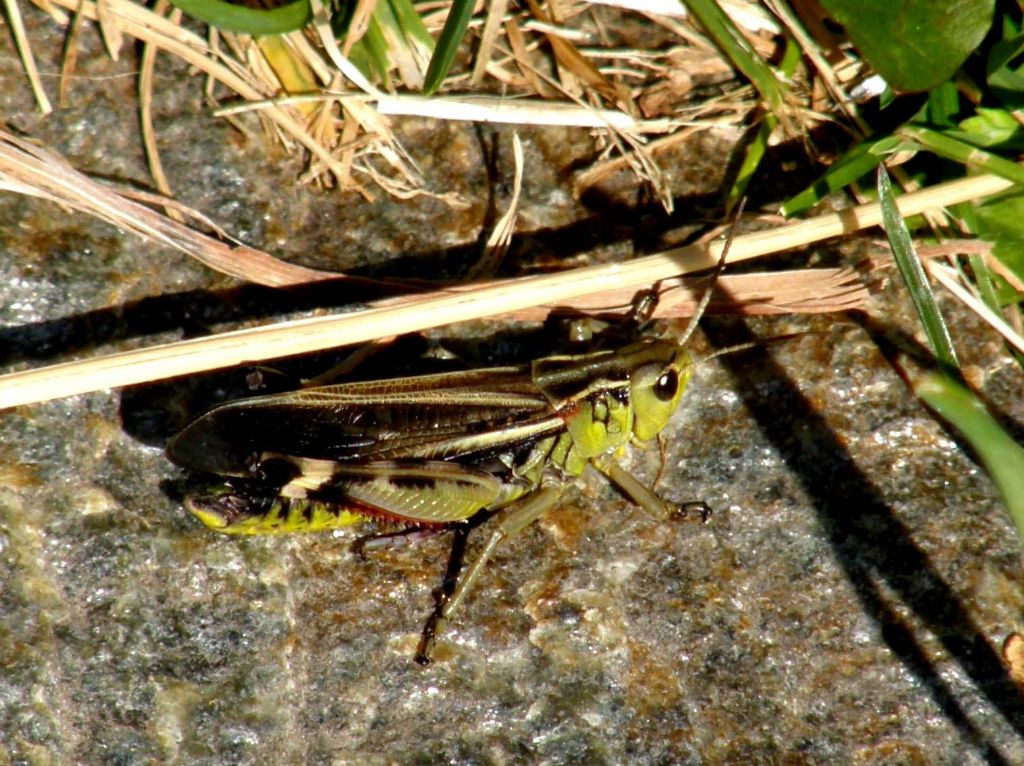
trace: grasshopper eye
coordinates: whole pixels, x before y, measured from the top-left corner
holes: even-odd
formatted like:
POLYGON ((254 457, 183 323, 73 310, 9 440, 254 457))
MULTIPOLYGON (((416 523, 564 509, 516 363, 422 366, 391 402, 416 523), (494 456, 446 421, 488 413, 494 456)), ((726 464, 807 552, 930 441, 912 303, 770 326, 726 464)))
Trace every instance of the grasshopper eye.
POLYGON ((661 374, 657 379, 653 387, 653 393, 658 400, 664 402, 672 401, 676 396, 679 389, 679 379, 678 374, 675 369, 670 367, 661 374))

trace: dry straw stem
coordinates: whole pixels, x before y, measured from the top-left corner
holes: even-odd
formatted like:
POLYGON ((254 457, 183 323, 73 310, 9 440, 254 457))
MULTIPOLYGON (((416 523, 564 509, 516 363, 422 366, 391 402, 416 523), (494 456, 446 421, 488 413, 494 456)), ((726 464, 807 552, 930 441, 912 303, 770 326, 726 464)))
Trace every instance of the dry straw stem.
MULTIPOLYGON (((397 305, 375 304, 360 312, 304 319, 111 355, 103 358, 61 364, 0 377, 0 407, 9 407, 119 386, 124 386, 278 357, 307 353, 489 316, 502 315, 539 305, 561 305, 575 298, 615 288, 643 287, 712 266, 720 256, 721 242, 677 248, 624 263, 598 265, 562 273, 531 276, 500 282, 470 291, 448 291, 406 299, 397 305)), ((728 258, 733 263, 797 247, 880 224, 881 216, 878 204, 868 204, 773 229, 735 237, 728 258)), ((905 216, 995 194, 1012 186, 1010 182, 987 174, 948 183, 900 197, 899 210, 905 216)))
POLYGON ((483 79, 488 65, 493 55, 495 43, 509 4, 509 0, 492 0, 487 7, 487 12, 471 78, 471 85, 478 86, 483 79))
POLYGON ((390 95, 381 94, 377 99, 377 108, 380 114, 429 117, 450 120, 542 126, 561 126, 631 130, 646 132, 664 132, 673 126, 668 120, 638 120, 624 112, 607 109, 599 109, 567 102, 511 99, 484 95, 425 97, 396 94, 390 95))
POLYGON ((544 101, 484 95, 433 96, 427 97, 404 94, 378 94, 371 96, 359 92, 326 90, 322 93, 292 95, 219 107, 213 114, 221 117, 286 105, 327 101, 344 98, 348 103, 357 102, 374 103, 380 115, 426 117, 435 119, 529 126, 556 126, 612 129, 642 133, 665 133, 680 126, 680 122, 664 119, 638 120, 623 112, 610 109, 601 109, 565 101, 544 101))
POLYGON ((467 274, 467 281, 473 281, 482 276, 494 275, 508 252, 516 227, 525 161, 522 143, 517 131, 514 131, 512 137, 514 168, 512 192, 506 211, 494 225, 493 229, 483 249, 482 256, 467 274))
MULTIPOLYGON (((150 172, 157 190, 164 195, 171 196, 172 191, 160 160, 153 123, 153 81, 156 57, 158 50, 152 43, 144 43, 140 60, 139 83, 139 118, 144 150, 150 172)), ((154 12, 165 16, 169 4, 167 0, 158 0, 154 8, 154 12)), ((175 8, 169 16, 174 23, 180 23, 181 11, 175 8)), ((174 218, 175 213, 168 213, 174 218)))

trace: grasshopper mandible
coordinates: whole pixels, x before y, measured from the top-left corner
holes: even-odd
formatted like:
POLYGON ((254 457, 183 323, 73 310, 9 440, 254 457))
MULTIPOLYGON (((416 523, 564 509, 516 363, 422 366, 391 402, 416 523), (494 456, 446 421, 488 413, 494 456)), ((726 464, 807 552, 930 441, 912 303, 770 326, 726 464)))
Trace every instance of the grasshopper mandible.
MULTIPOLYGON (((641 338, 619 349, 537 359, 532 364, 323 386, 237 400, 216 406, 172 438, 166 447, 169 457, 180 466, 224 477, 228 482, 216 493, 189 497, 185 504, 206 526, 230 534, 263 534, 334 529, 369 519, 408 529, 466 529, 494 516, 494 531, 469 568, 437 595, 436 607, 426 625, 416 659, 426 665, 433 642, 466 597, 495 548, 557 505, 567 484, 592 464, 638 505, 662 518, 679 510, 707 509, 701 502, 682 507, 664 501, 616 460, 627 443, 648 443, 657 437, 677 408, 693 367, 685 346, 710 298, 708 287, 680 341, 641 338)), ((633 321, 641 325, 654 307, 650 292, 635 301, 633 321)), ((712 283, 725 262, 725 251, 711 278, 712 283)))

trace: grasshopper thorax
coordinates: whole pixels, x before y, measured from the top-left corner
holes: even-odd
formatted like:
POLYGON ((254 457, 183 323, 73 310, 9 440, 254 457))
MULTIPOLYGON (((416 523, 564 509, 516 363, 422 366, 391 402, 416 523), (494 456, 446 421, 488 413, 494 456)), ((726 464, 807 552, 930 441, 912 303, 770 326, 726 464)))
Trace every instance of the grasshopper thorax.
POLYGON ((550 357, 533 362, 531 379, 558 412, 564 413, 567 428, 581 457, 589 458, 621 446, 631 438, 644 441, 654 438, 665 426, 678 405, 690 373, 690 356, 677 344, 659 339, 643 339, 617 351, 605 350, 581 356, 550 357))

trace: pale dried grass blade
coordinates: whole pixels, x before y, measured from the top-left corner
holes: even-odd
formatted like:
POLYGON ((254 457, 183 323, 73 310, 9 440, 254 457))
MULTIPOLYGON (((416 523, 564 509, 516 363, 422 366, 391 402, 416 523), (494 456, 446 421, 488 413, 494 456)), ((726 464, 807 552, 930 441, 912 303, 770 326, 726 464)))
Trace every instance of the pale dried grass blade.
MULTIPOLYGON (((538 78, 544 81, 573 100, 581 110, 590 112, 605 123, 602 127, 610 129, 606 139, 616 146, 638 178, 643 182, 649 184, 665 209, 671 213, 673 200, 667 179, 660 169, 647 154, 637 131, 618 127, 614 124, 628 119, 633 121, 633 126, 640 127, 631 115, 615 111, 599 110, 572 95, 563 85, 533 68, 528 62, 520 61, 518 66, 525 71, 529 70, 538 78), (606 115, 612 118, 605 122, 606 115)), ((671 124, 664 121, 649 121, 642 124, 645 129, 651 128, 653 123, 657 123, 661 131, 667 130, 671 124)), ((551 112, 540 108, 540 114, 550 114, 551 112)))
MULTIPOLYGON (((389 120, 378 110, 374 109, 360 97, 352 99, 341 99, 346 113, 351 115, 365 132, 377 139, 373 147, 374 151, 380 156, 405 180, 409 187, 417 193, 425 189, 426 183, 420 170, 413 159, 404 149, 391 130, 389 120)), ((390 183, 397 184, 393 179, 390 183)))
POLYGON ((319 50, 315 48, 305 34, 301 31, 295 31, 286 36, 289 44, 297 54, 315 73, 319 81, 325 85, 332 83, 338 76, 337 72, 332 69, 319 50))
POLYGON ((58 25, 65 26, 68 22, 68 15, 58 8, 49 0, 32 0, 33 4, 53 19, 58 25))
MULTIPOLYGON (((342 145, 339 150, 343 175, 338 179, 341 184, 349 186, 356 182, 351 177, 351 168, 354 156, 354 150, 347 148, 352 146, 357 138, 360 128, 353 114, 347 109, 343 109, 344 119, 341 136, 342 145)), ((357 184, 365 197, 369 193, 357 184)))
POLYGON ((516 65, 525 80, 534 92, 539 96, 544 97, 548 95, 548 91, 535 69, 529 62, 529 53, 524 36, 515 18, 511 17, 506 20, 504 25, 507 39, 516 65))
POLYGON ((401 27, 401 22, 393 16, 390 18, 378 16, 380 32, 385 44, 389 64, 397 70, 399 82, 406 88, 415 91, 422 90, 433 49, 414 34, 407 35, 401 27))
MULTIPOLYGON (((246 100, 257 101, 265 99, 273 95, 269 86, 255 77, 243 66, 210 47, 202 38, 143 7, 126 0, 104 0, 106 13, 111 21, 141 41, 149 42, 182 59, 220 82, 246 100)), ((330 151, 314 138, 303 124, 284 109, 275 105, 263 111, 283 133, 291 137, 315 156, 335 173, 340 167, 330 151)), ((95 21, 98 17, 96 2, 81 2, 80 10, 85 17, 95 21)), ((79 0, 46 0, 70 8, 78 7, 79 0)))
POLYGON ((349 57, 353 45, 359 41, 365 34, 369 27, 370 21, 375 9, 377 0, 357 0, 349 22, 342 52, 345 57, 349 57))
POLYGON ((687 17, 688 14, 684 5, 678 0, 588 0, 592 3, 650 14, 673 17, 687 17))
POLYGON ((478 86, 482 80, 493 55, 495 43, 503 21, 508 9, 509 0, 492 0, 487 7, 487 11, 470 81, 472 85, 478 86))
POLYGON ((983 320, 999 333, 1006 341, 1020 352, 1024 354, 1024 338, 1008 323, 1001 317, 990 309, 987 305, 959 283, 956 272, 952 269, 932 261, 924 261, 927 271, 948 290, 983 320))
MULTIPOLYGON (((753 33, 766 32, 772 35, 777 35, 782 31, 775 18, 755 3, 722 1, 720 4, 724 12, 739 26, 753 33)), ((684 18, 689 15, 686 5, 678 0, 587 0, 591 3, 640 12, 645 14, 684 18)))
POLYGON ((618 110, 600 109, 559 101, 521 100, 484 95, 423 97, 410 95, 381 96, 377 103, 379 113, 385 115, 406 115, 489 123, 544 126, 567 126, 631 130, 640 126, 633 117, 618 110))
MULTIPOLYGON (((719 276, 706 312, 746 316, 761 315, 830 313, 864 308, 870 292, 856 271, 849 269, 823 268, 790 271, 719 276)), ((569 300, 555 308, 548 306, 538 306, 510 313, 509 319, 541 321, 553 311, 571 310, 591 314, 608 311, 610 307, 629 307, 636 292, 636 286, 606 291, 569 300)), ((659 301, 654 313, 656 318, 679 318, 692 316, 707 284, 706 278, 677 278, 663 281, 658 285, 659 301)))
MULTIPOLYGON (((139 80, 140 112, 140 127, 147 164, 157 190, 170 197, 172 192, 161 162, 154 132, 152 117, 152 94, 153 78, 157 48, 152 43, 144 43, 140 63, 139 80)), ((158 0, 154 7, 154 12, 163 15, 169 6, 168 0, 158 0)), ((180 9, 173 9, 171 20, 178 24, 181 14, 180 9)), ((179 221, 178 213, 169 211, 169 215, 179 221)))
MULTIPOLYGON (((597 68, 570 43, 556 35, 546 33, 546 37, 558 62, 588 86, 611 102, 620 106, 627 112, 634 115, 639 113, 628 89, 607 79, 597 68)), ((539 5, 535 0, 527 0, 527 4, 535 18, 545 23, 553 23, 552 19, 539 5)))
POLYGON ((1009 268, 999 259, 994 257, 991 253, 991 246, 989 246, 989 251, 984 254, 986 265, 1004 279, 1016 290, 1024 293, 1024 282, 1013 270, 1009 268))
MULTIPOLYGON (((638 120, 618 110, 597 108, 572 102, 513 98, 479 94, 425 97, 405 94, 381 94, 377 103, 377 114, 385 116, 417 116, 437 119, 513 125, 557 126, 623 130, 639 133, 663 133, 677 126, 667 120, 638 120)), ((374 100, 362 94, 331 88, 323 93, 290 95, 220 107, 214 111, 215 116, 224 117, 293 103, 334 101, 338 100, 347 105, 356 102, 367 104, 374 100)), ((720 127, 714 123, 708 123, 706 127, 720 127)), ((383 124, 375 121, 372 126, 377 127, 383 124)))
POLYGON ((20 59, 34 96, 41 113, 46 116, 53 111, 52 106, 43 88, 20 13, 17 0, 3 0, 8 20, 18 53, 20 59))
POLYGON ((480 276, 492 274, 496 272, 508 251, 513 236, 518 215, 519 201, 521 195, 524 163, 523 147, 518 132, 513 132, 512 141, 514 164, 513 188, 508 208, 496 224, 485 245, 483 255, 468 273, 469 280, 474 280, 480 276))
POLYGON ((367 79, 339 48, 330 25, 329 15, 322 0, 310 0, 313 13, 313 20, 312 24, 320 42, 331 61, 344 76, 357 87, 370 96, 379 97, 383 93, 367 79))
MULTIPOLYGON (((821 45, 809 35, 799 17, 793 11, 787 2, 778 2, 774 0, 768 0, 768 5, 784 24, 803 52, 813 64, 815 73, 832 98, 833 104, 829 105, 830 109, 837 105, 858 127, 866 136, 870 131, 859 115, 859 111, 856 104, 846 91, 841 79, 836 72, 835 62, 828 59, 824 53, 821 45)), ((837 49, 836 53, 842 55, 837 49)))
MULTIPOLYGON (((992 250, 992 243, 981 240, 959 238, 955 238, 932 244, 914 244, 920 258, 950 258, 960 255, 984 255, 987 262, 992 250)), ((884 248, 887 244, 879 243, 884 248)), ((1017 289, 1024 289, 1024 287, 1017 287, 1017 289)), ((890 258, 889 265, 893 263, 890 258)))
POLYGON ((59 103, 62 108, 67 106, 72 76, 77 62, 78 44, 85 17, 77 10, 72 17, 71 25, 66 38, 61 65, 61 70, 59 84, 59 103))
MULTIPOLYGON (((90 179, 70 166, 64 158, 0 128, 0 188, 48 200, 94 216, 143 237, 179 250, 195 258, 211 268, 242 279, 270 286, 283 286, 334 278, 342 276, 285 263, 262 251, 241 244, 233 245, 193 229, 90 179)), ((177 204, 175 208, 198 221, 204 220, 203 216, 177 204)))
POLYGON ((123 45, 124 39, 116 14, 109 12, 109 0, 96 0, 96 16, 105 48, 113 61, 118 61, 120 50, 123 45))
MULTIPOLYGON (((631 164, 627 155, 620 155, 600 162, 575 176, 573 181, 574 193, 579 196, 585 190, 605 180, 616 172, 630 168, 631 164)), ((714 127, 715 126, 694 126, 680 130, 666 136, 654 140, 645 146, 646 152, 652 157, 659 152, 668 150, 685 141, 698 130, 714 127)))

